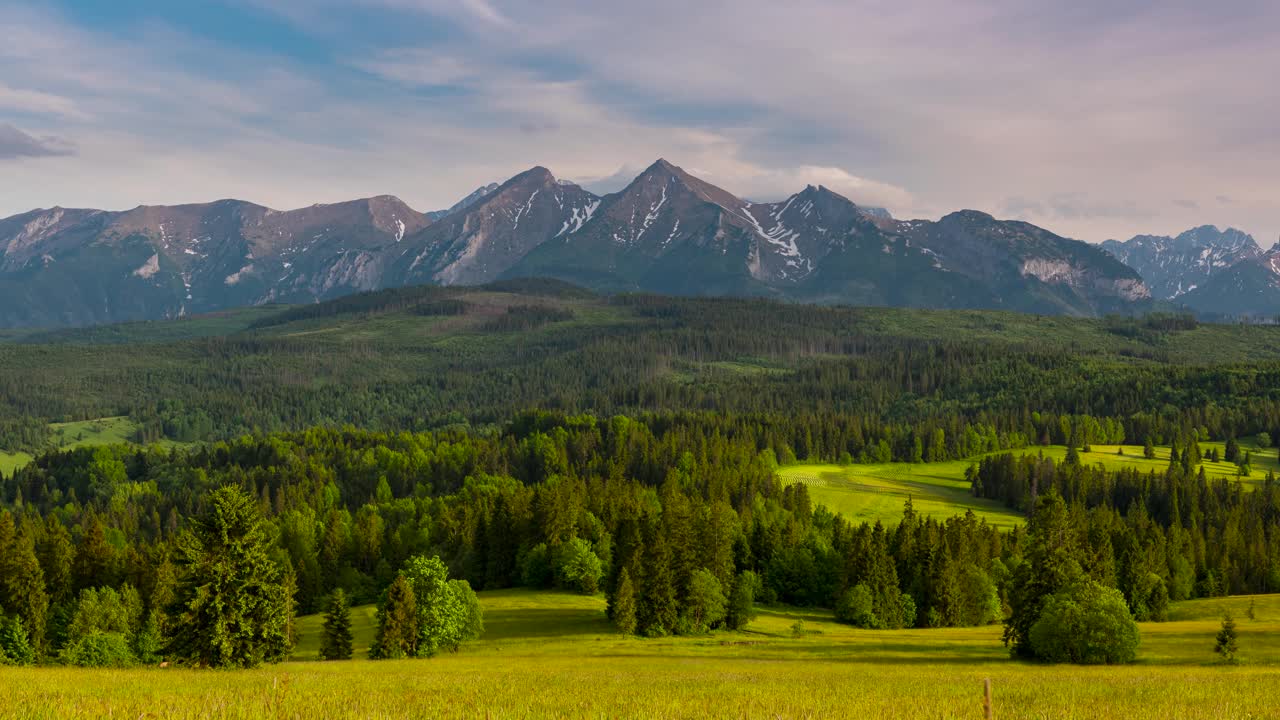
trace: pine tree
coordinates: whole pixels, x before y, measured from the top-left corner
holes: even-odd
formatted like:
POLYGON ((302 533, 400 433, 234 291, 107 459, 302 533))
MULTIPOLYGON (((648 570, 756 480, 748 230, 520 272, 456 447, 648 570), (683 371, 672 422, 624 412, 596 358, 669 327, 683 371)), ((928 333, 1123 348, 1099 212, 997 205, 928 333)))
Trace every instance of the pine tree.
POLYGON ((376 616, 377 630, 374 643, 370 650, 370 657, 377 659, 395 659, 417 656, 418 618, 416 602, 413 589, 404 575, 399 574, 386 591, 376 616))
POLYGON ((346 660, 352 657, 353 636, 352 635, 349 603, 345 592, 339 588, 332 593, 325 614, 320 655, 324 660, 346 660))
POLYGON ((1225 663, 1233 664, 1237 661, 1238 643, 1236 623, 1230 614, 1226 613, 1223 618, 1221 626, 1216 638, 1215 652, 1220 655, 1225 663))
POLYGON ((1239 459, 1240 451, 1239 446, 1235 438, 1232 437, 1227 440, 1225 447, 1224 459, 1228 462, 1235 462, 1239 459))
POLYGON ((253 667, 265 661, 279 661, 288 653, 291 606, 280 570, 271 559, 272 538, 255 499, 237 487, 225 486, 209 493, 206 513, 195 521, 193 530, 178 538, 175 559, 186 570, 178 587, 167 654, 176 659, 208 667, 253 667))
POLYGON ((619 577, 618 586, 613 595, 613 621, 619 632, 626 635, 636 634, 636 600, 634 590, 628 569, 623 568, 619 577))
POLYGON ((1148 436, 1145 441, 1143 453, 1145 459, 1154 459, 1156 455, 1154 446, 1150 437, 1148 436))

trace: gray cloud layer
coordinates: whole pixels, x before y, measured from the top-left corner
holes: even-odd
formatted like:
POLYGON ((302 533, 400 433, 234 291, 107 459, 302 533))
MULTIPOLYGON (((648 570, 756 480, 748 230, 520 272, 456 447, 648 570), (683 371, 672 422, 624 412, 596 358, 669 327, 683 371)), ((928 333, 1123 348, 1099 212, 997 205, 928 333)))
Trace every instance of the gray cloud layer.
POLYGON ((74 154, 74 146, 67 141, 56 137, 35 137, 10 124, 0 122, 0 160, 6 160, 57 156, 74 154))

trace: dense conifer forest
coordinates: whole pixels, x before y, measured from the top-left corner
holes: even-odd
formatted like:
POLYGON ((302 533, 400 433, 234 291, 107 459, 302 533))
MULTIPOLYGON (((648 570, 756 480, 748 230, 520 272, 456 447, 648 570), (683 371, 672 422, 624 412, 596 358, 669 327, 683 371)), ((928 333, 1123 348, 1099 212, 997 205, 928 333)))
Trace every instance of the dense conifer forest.
MULTIPOLYGON (((844 622, 867 628, 952 627, 1001 623, 1014 653, 1057 659, 1116 662, 1132 659, 1133 648, 1076 648, 1055 614, 1065 608, 1096 607, 1092 616, 1161 621, 1173 601, 1280 590, 1280 488, 1269 474, 1254 490, 1196 473, 1203 441, 1280 433, 1280 346, 1266 350, 1276 329, 1203 326, 1183 318, 1076 320, 1012 315, 799 307, 768 302, 593 296, 559 284, 462 290, 425 289, 360 296, 325 305, 188 321, 183 330, 148 325, 8 337, 0 399, 6 448, 35 450, 35 460, 0 478, 0 643, 9 655, 90 664, 172 657, 198 664, 252 664, 287 654, 295 615, 379 604, 378 657, 429 654, 479 634, 483 625, 473 591, 525 586, 606 595, 611 621, 623 632, 654 637, 744 626, 758 603, 829 608, 844 622), (805 484, 782 484, 775 469, 799 461, 920 463, 967 458, 973 495, 1000 501, 1026 515, 1027 524, 1002 532, 969 513, 943 521, 919 516, 907 501, 897 524, 856 524, 812 502, 805 484), (208 595, 218 590, 201 567, 233 567, 257 593, 234 611, 270 639, 237 652, 201 645, 208 595), (1039 457, 1037 445, 1172 444, 1166 472, 1114 470, 1039 457), (126 414, 138 424, 137 444, 44 450, 48 421, 126 414), (211 322, 224 334, 204 338, 211 322)), ((349 656, 349 635, 325 652, 349 656)))

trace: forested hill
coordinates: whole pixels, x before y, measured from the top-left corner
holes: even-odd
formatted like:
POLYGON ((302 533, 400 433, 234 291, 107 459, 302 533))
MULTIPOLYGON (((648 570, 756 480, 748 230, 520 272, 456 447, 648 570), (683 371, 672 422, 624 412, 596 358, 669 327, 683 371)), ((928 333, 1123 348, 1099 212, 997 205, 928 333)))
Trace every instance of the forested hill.
POLYGON ((1087 416, 1108 421, 1132 443, 1167 440, 1194 428, 1218 438, 1280 429, 1280 327, 1204 325, 1180 316, 1088 320, 997 312, 818 307, 745 299, 699 299, 633 295, 606 297, 551 281, 513 281, 475 288, 410 288, 353 296, 318 305, 261 307, 195 318, 51 332, 0 334, 0 450, 37 451, 49 445, 50 423, 123 416, 135 425, 135 440, 188 442, 231 438, 254 430, 277 431, 350 424, 375 431, 500 426, 518 411, 535 408, 572 413, 716 414, 719 424, 746 428, 800 458, 866 458, 963 457, 973 449, 1043 441, 1064 442, 1059 415, 1087 416))

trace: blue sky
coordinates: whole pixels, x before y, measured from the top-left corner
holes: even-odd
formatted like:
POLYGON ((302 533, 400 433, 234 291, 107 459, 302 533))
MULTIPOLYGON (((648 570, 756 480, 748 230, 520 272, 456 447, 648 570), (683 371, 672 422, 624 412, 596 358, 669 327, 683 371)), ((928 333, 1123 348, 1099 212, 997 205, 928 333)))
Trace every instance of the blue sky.
POLYGON ((539 164, 596 189, 611 189, 660 156, 743 196, 769 200, 817 183, 906 217, 934 217, 958 208, 977 208, 1091 241, 1143 233, 1173 233, 1200 223, 1239 226, 1269 246, 1279 231, 1280 90, 1271 77, 1280 65, 1280 12, 1265 2, 973 0, 734 0, 620 2, 576 0, 228 0, 0 1, 0 216, 51 205, 115 208, 237 197, 284 208, 390 192, 422 210, 446 207, 476 187, 539 164))

